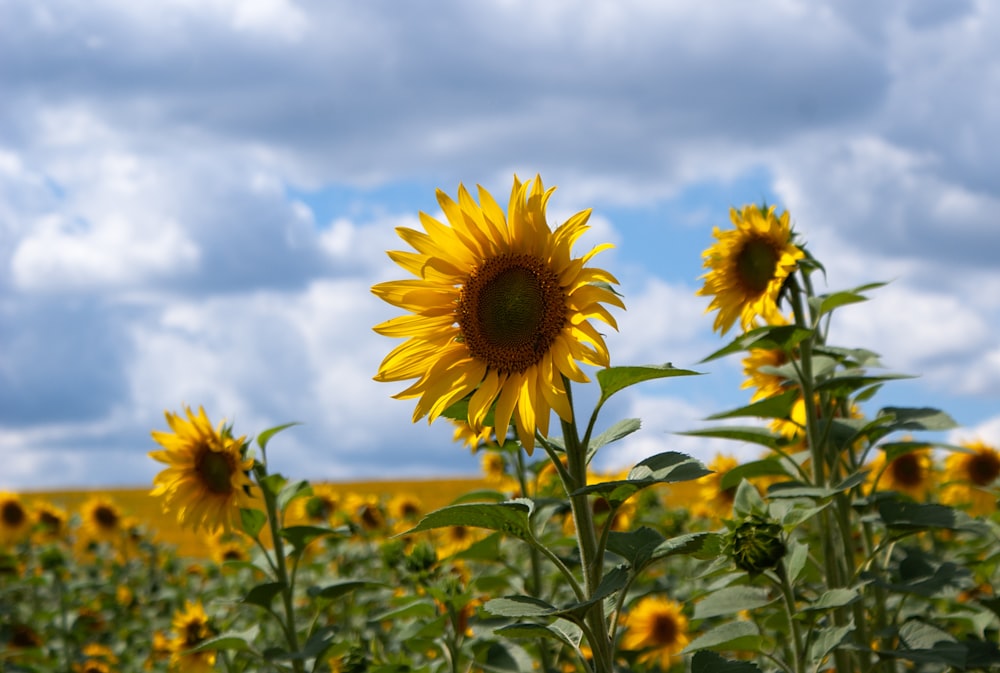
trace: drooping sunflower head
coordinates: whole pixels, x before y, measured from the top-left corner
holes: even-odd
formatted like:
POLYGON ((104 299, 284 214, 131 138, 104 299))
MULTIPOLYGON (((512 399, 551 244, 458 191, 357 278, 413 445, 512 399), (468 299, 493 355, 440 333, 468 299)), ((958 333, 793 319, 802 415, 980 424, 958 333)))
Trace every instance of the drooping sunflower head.
POLYGON ((15 542, 25 537, 30 530, 31 522, 29 514, 25 505, 17 494, 8 492, 0 492, 0 546, 15 542))
POLYGON ((668 670, 689 641, 687 619, 683 613, 683 605, 671 600, 657 597, 644 597, 627 614, 626 628, 622 637, 621 646, 624 650, 639 651, 639 662, 657 662, 662 670, 668 670))
POLYGON ((214 428, 201 406, 196 416, 189 407, 185 409, 187 418, 168 412, 164 415, 172 432, 152 431, 152 437, 164 449, 148 453, 150 457, 169 466, 155 477, 151 495, 163 497, 164 511, 174 511, 182 526, 214 532, 221 528, 228 532, 238 523, 240 508, 255 508, 259 499, 252 496, 252 483, 248 474, 253 466, 253 459, 245 456, 245 437, 234 438, 230 428, 223 423, 214 428))
POLYGON ((193 673, 207 673, 214 669, 216 657, 215 650, 192 652, 189 651, 214 635, 214 631, 200 601, 196 602, 186 601, 184 608, 175 613, 172 622, 174 637, 170 642, 171 655, 170 660, 171 670, 186 671, 193 673))
POLYGON ((805 254, 794 242, 787 211, 776 217, 774 206, 766 208, 752 204, 739 210, 731 209, 730 216, 735 228, 724 232, 715 227, 713 234, 718 241, 703 253, 704 267, 711 269, 702 277, 706 280, 697 295, 713 297, 707 311, 718 310, 713 327, 724 335, 738 319, 742 329, 747 330, 754 326, 758 317, 768 324, 776 324, 784 320, 777 306, 777 301, 783 285, 805 254))
POLYGON ((413 418, 432 421, 457 402, 468 398, 467 422, 476 433, 483 431, 488 412, 494 411, 492 426, 504 434, 513 420, 521 443, 531 452, 536 431, 547 436, 551 410, 568 422, 573 416, 563 379, 581 382, 589 380, 577 363, 606 367, 610 358, 604 338, 590 322, 592 318, 618 328, 605 304, 625 307, 609 286, 618 280, 605 270, 586 266, 593 256, 611 245, 598 245, 582 257, 572 257, 572 246, 588 228, 589 209, 576 214, 553 231, 546 221, 546 204, 554 189, 545 189, 539 176, 523 185, 516 175, 506 215, 487 190, 479 187, 479 203, 460 185, 457 202, 439 190, 437 198, 449 224, 420 213, 424 232, 402 227, 396 231, 415 251, 390 251, 389 256, 417 278, 377 284, 372 293, 410 314, 388 320, 373 328, 382 335, 407 338, 384 359, 375 378, 379 381, 417 380, 395 397, 418 398, 413 418))

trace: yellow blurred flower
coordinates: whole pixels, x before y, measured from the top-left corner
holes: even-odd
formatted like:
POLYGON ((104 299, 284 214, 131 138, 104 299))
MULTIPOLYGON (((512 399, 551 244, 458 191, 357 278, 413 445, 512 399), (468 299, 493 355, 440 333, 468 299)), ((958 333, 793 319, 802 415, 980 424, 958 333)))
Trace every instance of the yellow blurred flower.
POLYGON ((290 503, 286 516, 286 525, 333 525, 337 515, 342 513, 343 499, 335 487, 330 484, 317 483, 311 485, 312 495, 297 498, 290 503))
POLYGON ((81 521, 81 532, 85 542, 105 542, 116 546, 122 542, 123 526, 123 516, 121 511, 112 499, 96 494, 84 502, 80 507, 81 521))
POLYGON ((17 494, 8 492, 0 492, 0 545, 6 545, 14 543, 26 537, 31 527, 31 521, 29 513, 25 505, 17 494))
POLYGON ((664 671, 668 670, 674 662, 679 660, 679 654, 689 642, 687 618, 683 615, 683 606, 672 600, 654 597, 644 597, 627 614, 626 628, 621 638, 621 646, 623 650, 639 651, 638 660, 643 663, 652 663, 664 671))
POLYGON ((604 367, 610 362, 603 335, 588 321, 598 319, 616 328, 616 321, 602 303, 624 307, 615 292, 596 283, 618 283, 609 272, 585 265, 595 254, 611 246, 601 244, 579 259, 571 256, 572 246, 588 228, 589 210, 578 213, 554 231, 547 225, 545 208, 553 189, 545 190, 540 177, 523 184, 515 177, 507 215, 485 189, 479 188, 479 205, 462 185, 456 202, 439 190, 436 196, 449 224, 420 213, 425 232, 401 227, 396 231, 415 251, 389 251, 390 257, 417 278, 376 284, 371 291, 387 302, 411 313, 376 325, 375 331, 385 336, 408 338, 383 360, 375 379, 384 382, 418 379, 395 397, 402 399, 418 398, 413 421, 426 416, 431 422, 456 402, 469 398, 468 421, 474 432, 481 432, 488 412, 493 406, 496 431, 505 433, 512 419, 524 448, 533 451, 536 430, 547 437, 551 410, 568 422, 573 414, 562 379, 589 381, 577 362, 604 367))
POLYGON ((717 454, 707 467, 714 472, 696 480, 699 485, 697 500, 691 504, 690 511, 695 516, 708 518, 714 522, 731 517, 733 504, 735 496, 735 487, 724 489, 721 486, 722 479, 728 472, 739 465, 738 459, 729 455, 717 454))
POLYGON ((351 492, 345 499, 345 511, 350 520, 359 526, 365 533, 385 532, 386 524, 386 514, 379 496, 374 494, 363 495, 351 492))
POLYGON ((408 493, 400 493, 393 496, 389 501, 387 507, 389 515, 395 522, 412 522, 419 518, 423 512, 423 506, 419 498, 412 494, 408 493))
POLYGON ((248 546, 248 538, 237 534, 224 534, 212 536, 208 541, 208 549, 210 558, 217 564, 221 565, 227 561, 248 561, 250 557, 248 546))
POLYGON ((474 429, 466 422, 452 419, 448 419, 454 426, 453 439, 467 446, 474 451, 479 447, 485 445, 494 445, 497 443, 493 441, 494 429, 490 426, 484 426, 478 431, 474 429))
POLYGON ((164 512, 175 511, 181 526, 191 527, 196 531, 203 528, 212 534, 220 528, 228 531, 240 524, 239 508, 254 508, 258 502, 250 495, 252 483, 247 473, 253 466, 253 459, 243 457, 245 437, 233 438, 230 428, 221 423, 214 429, 202 407, 196 416, 188 406, 186 410, 187 420, 167 411, 165 415, 172 432, 152 431, 153 437, 165 450, 149 452, 150 457, 169 466, 155 477, 151 495, 163 497, 164 512))
POLYGON ((877 478, 877 490, 894 491, 906 494, 918 501, 924 501, 934 485, 934 466, 930 447, 921 447, 896 457, 887 464, 885 452, 879 452, 869 466, 869 490, 874 483, 877 478))
POLYGON ((706 311, 719 310, 714 322, 714 328, 724 335, 738 319, 743 330, 754 328, 758 316, 768 324, 775 324, 784 320, 777 306, 778 296, 786 279, 797 267, 798 261, 805 256, 803 251, 792 242, 792 234, 787 211, 776 217, 774 205, 766 209, 753 204, 740 210, 730 209, 730 217, 736 228, 722 232, 717 226, 712 233, 718 241, 703 253, 705 267, 711 269, 702 277, 706 280, 698 295, 714 297, 706 311))
POLYGON ((34 508, 37 536, 40 541, 52 541, 63 540, 67 533, 68 516, 65 510, 46 501, 34 503, 34 508))
POLYGON ((484 537, 480 529, 463 526, 448 526, 433 530, 435 545, 439 559, 443 559, 466 550, 473 544, 484 537))
POLYGON ((172 622, 174 637, 170 642, 170 670, 179 673, 207 673, 215 668, 216 652, 211 650, 196 652, 189 651, 214 635, 201 602, 186 601, 184 608, 175 613, 172 622))
POLYGON ((997 481, 1000 476, 1000 452, 980 441, 963 442, 962 444, 969 452, 953 452, 945 458, 944 477, 944 486, 941 492, 940 501, 945 504, 966 509, 973 516, 986 515, 996 511, 998 494, 997 481))
POLYGON ((506 476, 506 461, 503 454, 496 451, 484 451, 481 460, 482 471, 487 482, 493 484, 499 484, 504 482, 506 476))
POLYGON ((762 367, 779 367, 789 362, 787 353, 781 349, 762 349, 751 349, 748 354, 743 360, 744 374, 748 377, 743 383, 741 388, 755 388, 750 400, 754 402, 780 394, 787 390, 787 381, 784 377, 768 372, 762 371, 762 367))

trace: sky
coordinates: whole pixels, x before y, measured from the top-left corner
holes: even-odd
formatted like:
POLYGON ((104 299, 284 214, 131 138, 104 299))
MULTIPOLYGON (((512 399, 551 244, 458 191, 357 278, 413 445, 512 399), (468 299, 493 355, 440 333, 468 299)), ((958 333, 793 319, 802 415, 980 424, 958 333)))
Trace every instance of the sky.
MULTIPOLYGON (((660 451, 679 450, 707 461, 720 451, 752 459, 756 448, 675 434, 703 426, 705 417, 748 402, 738 358, 699 363, 726 342, 713 332, 707 297, 696 296, 713 227, 729 227, 729 208, 766 201, 790 212, 796 230, 827 269, 826 291, 889 280, 869 301, 836 314, 832 341, 879 352, 888 371, 920 376, 886 386, 872 404, 943 407, 961 424, 944 439, 1000 442, 1000 5, 983 0, 791 1, 463 1, 125 0, 0 1, 0 489, 143 486, 158 472, 150 430, 167 430, 163 413, 202 404, 213 421, 225 419, 246 436, 285 422, 300 422, 271 441, 270 466, 292 478, 345 480, 477 474, 479 458, 452 441, 448 423, 412 423, 413 402, 390 397, 405 386, 372 381, 380 361, 396 343, 370 328, 400 312, 371 295, 372 284, 407 277, 385 254, 405 247, 394 228, 419 227, 418 212, 440 216, 434 191, 482 185, 504 204, 515 174, 559 187, 548 204, 552 225, 590 207, 592 228, 574 250, 578 255, 607 240, 616 246, 593 261, 618 276, 626 307, 608 340, 613 364, 671 363, 705 375, 650 383, 619 394, 602 414, 602 423, 639 416, 644 428, 598 455, 596 466, 616 470, 660 451)), ((578 414, 595 393, 593 385, 579 388, 578 414)))

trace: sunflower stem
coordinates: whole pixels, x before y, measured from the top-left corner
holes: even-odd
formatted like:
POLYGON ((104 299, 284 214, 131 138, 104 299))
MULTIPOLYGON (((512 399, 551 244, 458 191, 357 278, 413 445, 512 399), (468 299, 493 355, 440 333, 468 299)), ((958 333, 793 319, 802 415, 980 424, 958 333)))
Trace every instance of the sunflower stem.
MULTIPOLYGON (((592 597, 600 584, 603 576, 603 557, 597 538, 588 494, 578 492, 587 485, 587 446, 581 443, 575 421, 561 420, 567 461, 570 491, 569 496, 576 532, 584 578, 584 588, 587 598, 592 597)), ((599 673, 613 673, 613 653, 602 601, 597 601, 588 608, 585 618, 591 633, 590 644, 593 655, 595 671, 599 673)), ((564 378, 565 387, 572 409, 572 398, 570 381, 564 378)))

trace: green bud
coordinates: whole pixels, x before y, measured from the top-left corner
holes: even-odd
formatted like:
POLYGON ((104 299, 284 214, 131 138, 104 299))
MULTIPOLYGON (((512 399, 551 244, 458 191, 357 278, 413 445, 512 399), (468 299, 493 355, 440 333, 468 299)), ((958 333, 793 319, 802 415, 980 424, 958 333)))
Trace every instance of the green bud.
POLYGON ((752 574, 758 574, 769 568, 774 568, 786 553, 786 547, 782 539, 782 529, 780 525, 757 517, 749 517, 746 521, 738 526, 732 533, 731 553, 737 567, 752 574))

